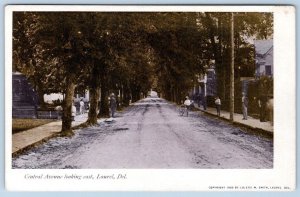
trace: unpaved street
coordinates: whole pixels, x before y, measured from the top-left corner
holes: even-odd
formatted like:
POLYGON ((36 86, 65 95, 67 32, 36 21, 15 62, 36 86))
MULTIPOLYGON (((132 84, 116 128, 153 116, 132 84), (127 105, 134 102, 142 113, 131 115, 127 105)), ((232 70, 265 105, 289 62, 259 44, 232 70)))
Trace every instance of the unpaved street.
POLYGON ((219 119, 210 117, 198 111, 191 112, 189 117, 179 116, 176 106, 162 99, 156 98, 147 98, 136 103, 120 113, 117 113, 117 117, 112 121, 101 122, 98 126, 76 130, 75 135, 71 138, 55 138, 13 159, 13 168, 78 168, 82 169, 87 168, 199 168, 241 168, 245 169, 254 168, 273 168, 273 144, 272 139, 268 139, 254 135, 219 119))

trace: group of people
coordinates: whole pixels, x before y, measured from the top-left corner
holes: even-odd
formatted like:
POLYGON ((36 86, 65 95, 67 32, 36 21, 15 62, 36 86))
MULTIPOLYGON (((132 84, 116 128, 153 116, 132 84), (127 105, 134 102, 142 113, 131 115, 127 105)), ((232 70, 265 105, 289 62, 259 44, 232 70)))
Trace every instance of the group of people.
MULTIPOLYGON (((243 119, 243 120, 247 120, 248 114, 248 98, 247 98, 245 93, 243 93, 242 100, 243 119)), ((220 97, 217 96, 215 99, 215 106, 217 111, 217 115, 220 116, 221 114, 221 101, 220 97)), ((191 101, 187 95, 185 98, 184 105, 186 108, 186 113, 188 117, 188 112, 190 108, 192 102, 191 101)), ((203 110, 206 110, 206 106, 205 109, 203 110)))
MULTIPOLYGON (((270 120, 272 123, 273 119, 273 100, 272 98, 268 99, 264 97, 262 98, 258 98, 258 101, 257 99, 260 115, 260 122, 265 122, 266 120, 266 112, 269 111, 270 115, 270 120)), ((248 98, 244 92, 242 94, 242 100, 241 98, 243 116, 243 120, 247 120, 248 118, 248 102, 249 104, 248 98)), ((221 101, 219 97, 216 97, 215 102, 217 113, 218 116, 220 116, 221 102, 221 101)))
MULTIPOLYGON (((247 120, 248 114, 248 98, 247 98, 245 93, 242 93, 242 106, 243 116, 243 120, 247 120)), ((219 97, 217 96, 215 99, 215 104, 217 112, 217 115, 220 116, 221 106, 221 101, 219 97)))
MULTIPOLYGON (((109 105, 110 111, 110 115, 113 119, 115 117, 115 113, 117 108, 117 101, 115 96, 114 93, 112 93, 109 98, 109 105)), ((79 114, 82 114, 86 113, 86 107, 84 102, 82 98, 79 103, 79 114)), ((75 119, 76 114, 77 116, 77 111, 74 100, 73 102, 72 107, 72 121, 76 120, 75 119)))
MULTIPOLYGON (((84 114, 86 111, 85 103, 84 103, 83 99, 80 99, 79 104, 79 114, 84 114)), ((75 103, 73 100, 72 107, 72 111, 71 109, 72 113, 72 121, 76 120, 75 119, 76 114, 77 116, 77 110, 75 104, 75 103)))

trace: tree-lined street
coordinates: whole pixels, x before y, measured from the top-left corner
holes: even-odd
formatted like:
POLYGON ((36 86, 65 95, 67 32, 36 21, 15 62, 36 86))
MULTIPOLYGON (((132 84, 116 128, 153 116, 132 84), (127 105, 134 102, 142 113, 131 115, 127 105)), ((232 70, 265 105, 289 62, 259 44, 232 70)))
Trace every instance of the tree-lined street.
MULTIPOLYGON (((273 120, 273 82, 271 60, 273 56, 273 14, 266 12, 249 12, 237 13, 215 12, 13 12, 13 111, 16 115, 31 114, 31 118, 53 118, 55 113, 58 120, 51 124, 59 128, 57 137, 42 144, 13 158, 13 168, 246 168, 273 168, 273 139, 258 136, 233 124, 233 113, 241 113, 242 102, 244 115, 249 102, 249 113, 255 119, 264 122, 273 120), (191 111, 188 117, 179 115, 178 108, 184 101, 187 108, 191 108, 190 104, 212 109, 216 103, 218 111, 223 110, 230 112, 231 124, 218 117, 212 117, 198 111, 191 111), (256 53, 254 43, 256 39, 266 40, 270 47, 260 54, 256 53), (62 99, 45 102, 44 97, 53 93, 60 95, 62 99), (85 119, 74 127, 74 116, 79 115, 85 119), (111 117, 114 113, 117 109, 117 117, 111 117), (271 57, 267 62, 263 56, 271 57)), ((53 137, 52 131, 46 134, 46 139, 53 137)), ((246 114, 242 121, 248 120, 246 114)), ((36 141, 44 141, 44 137, 36 141)))
POLYGON ((217 118, 208 117, 199 111, 191 112, 189 117, 179 115, 177 107, 163 99, 157 98, 146 98, 127 108, 124 112, 118 113, 115 119, 102 122, 97 126, 90 127, 77 130, 72 138, 66 138, 62 137, 56 138, 13 159, 13 168, 78 168, 82 169, 87 168, 243 168, 247 169, 252 168, 273 168, 273 144, 272 140, 251 134, 244 129, 238 128, 217 118))

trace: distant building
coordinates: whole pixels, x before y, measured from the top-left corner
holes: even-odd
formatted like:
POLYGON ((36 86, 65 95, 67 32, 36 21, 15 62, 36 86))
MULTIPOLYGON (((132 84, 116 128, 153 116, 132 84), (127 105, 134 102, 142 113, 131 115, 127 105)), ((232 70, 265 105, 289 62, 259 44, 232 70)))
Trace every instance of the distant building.
POLYGON ((207 69, 206 72, 207 76, 206 89, 206 96, 216 96, 217 89, 216 74, 214 65, 212 66, 210 67, 212 68, 207 69))
POLYGON ((198 80, 199 84, 199 93, 203 96, 212 96, 212 97, 216 96, 217 87, 216 76, 215 67, 213 63, 209 68, 206 69, 205 74, 202 74, 200 75, 198 80))
POLYGON ((255 53, 256 69, 255 73, 256 77, 265 76, 273 76, 273 40, 256 40, 254 41, 255 53))

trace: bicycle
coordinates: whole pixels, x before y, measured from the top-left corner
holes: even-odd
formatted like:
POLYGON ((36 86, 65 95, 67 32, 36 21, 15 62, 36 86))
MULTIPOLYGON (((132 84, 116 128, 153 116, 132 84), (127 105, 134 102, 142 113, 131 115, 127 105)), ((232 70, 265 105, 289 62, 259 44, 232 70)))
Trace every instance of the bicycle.
POLYGON ((187 113, 188 108, 186 107, 188 106, 182 105, 181 105, 178 110, 179 111, 179 115, 182 116, 186 113, 187 113))

